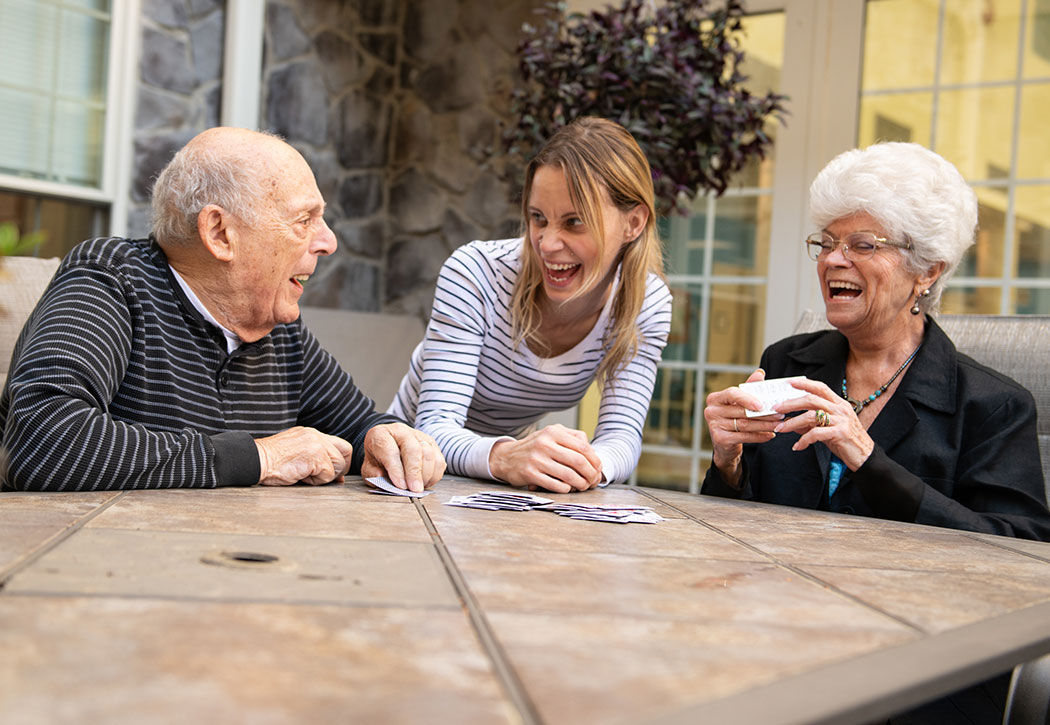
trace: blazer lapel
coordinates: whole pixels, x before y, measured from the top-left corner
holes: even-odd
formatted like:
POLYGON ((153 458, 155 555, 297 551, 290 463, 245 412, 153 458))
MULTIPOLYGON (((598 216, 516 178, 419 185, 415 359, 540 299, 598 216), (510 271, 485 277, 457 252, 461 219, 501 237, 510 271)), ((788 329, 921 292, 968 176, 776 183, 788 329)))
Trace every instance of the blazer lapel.
MULTIPOLYGON (((804 370, 807 378, 825 383, 836 394, 841 384, 848 347, 845 337, 835 330, 816 338, 811 344, 788 353, 789 357, 796 361, 804 370)), ((831 455, 830 449, 822 442, 810 447, 819 468, 822 482, 828 480, 831 455)), ((817 509, 819 501, 813 501, 813 507, 817 509)))

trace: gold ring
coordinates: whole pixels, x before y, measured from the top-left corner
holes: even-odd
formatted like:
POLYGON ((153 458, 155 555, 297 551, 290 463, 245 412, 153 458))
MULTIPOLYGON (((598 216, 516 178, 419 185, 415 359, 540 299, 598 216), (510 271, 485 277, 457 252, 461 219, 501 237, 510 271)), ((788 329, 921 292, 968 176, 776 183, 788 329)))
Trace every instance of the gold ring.
POLYGON ((820 427, 827 427, 831 425, 831 419, 827 412, 821 409, 816 411, 816 425, 820 427))

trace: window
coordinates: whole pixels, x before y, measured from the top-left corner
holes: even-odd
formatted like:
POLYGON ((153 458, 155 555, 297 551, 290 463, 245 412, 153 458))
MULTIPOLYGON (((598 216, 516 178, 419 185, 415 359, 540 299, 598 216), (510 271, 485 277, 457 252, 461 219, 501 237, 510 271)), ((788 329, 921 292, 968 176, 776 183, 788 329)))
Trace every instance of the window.
MULTIPOLYGON (((745 169, 724 196, 698 199, 690 216, 665 218, 661 232, 667 252, 668 279, 674 299, 671 332, 661 363, 643 439, 643 452, 633 480, 640 484, 696 491, 710 458, 710 441, 703 423, 703 408, 707 393, 738 383, 752 371, 762 351, 771 237, 773 159, 771 155, 745 169)), ((778 90, 785 28, 783 12, 749 16, 745 22, 744 51, 750 90, 757 94, 778 90)), ((772 123, 768 129, 774 137, 779 130, 772 123)))
POLYGON ((137 3, 119 3, 119 14, 108 0, 0 0, 0 108, 5 109, 0 116, 0 222, 15 222, 23 234, 43 230, 49 240, 39 254, 60 255, 82 239, 109 231, 110 220, 123 217, 110 212, 123 209, 117 174, 120 146, 122 115, 121 91, 130 85, 115 64, 117 46, 128 47, 128 17, 137 12, 137 3))
POLYGON ((869 0, 866 5, 858 146, 865 146, 879 140, 910 140, 925 145, 954 163, 975 189, 980 204, 977 243, 962 262, 943 298, 943 312, 994 313, 1050 313, 1050 140, 1044 122, 1050 107, 1050 0, 869 0))

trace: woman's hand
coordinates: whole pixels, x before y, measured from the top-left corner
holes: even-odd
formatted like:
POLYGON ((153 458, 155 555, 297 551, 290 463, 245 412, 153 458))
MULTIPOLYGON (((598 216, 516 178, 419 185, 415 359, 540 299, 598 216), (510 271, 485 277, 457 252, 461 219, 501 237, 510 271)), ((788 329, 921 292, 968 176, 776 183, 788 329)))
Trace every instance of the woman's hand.
POLYGON ((805 411, 800 415, 784 420, 774 428, 775 433, 798 432, 802 437, 793 445, 793 450, 800 451, 819 441, 824 443, 851 471, 855 471, 867 460, 874 448, 874 443, 851 405, 835 393, 825 383, 805 379, 793 382, 794 387, 807 391, 807 395, 784 401, 775 407, 781 413, 805 411))
POLYGON ((565 493, 575 490, 586 490, 597 486, 602 480, 601 461, 589 443, 588 437, 584 432, 567 428, 558 423, 536 431, 519 440, 502 440, 493 445, 489 457, 489 469, 495 477, 512 485, 537 487, 554 492, 565 493))
MULTIPOLYGON (((704 413, 712 439, 713 449, 713 462, 725 482, 734 487, 738 487, 741 475, 742 447, 744 443, 762 443, 773 439, 775 427, 784 415, 747 418, 745 410, 759 411, 763 407, 759 399, 742 391, 739 387, 733 386, 724 390, 712 393, 707 398, 704 413)), ((764 381, 765 373, 760 367, 748 377, 746 382, 764 381)))

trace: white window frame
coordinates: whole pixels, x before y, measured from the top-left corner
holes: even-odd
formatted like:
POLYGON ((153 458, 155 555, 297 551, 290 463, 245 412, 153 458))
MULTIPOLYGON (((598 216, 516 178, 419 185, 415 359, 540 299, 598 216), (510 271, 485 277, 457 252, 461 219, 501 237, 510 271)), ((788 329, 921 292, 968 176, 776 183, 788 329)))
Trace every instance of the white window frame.
POLYGON ((7 174, 0 174, 0 190, 110 205, 110 234, 123 234, 126 228, 131 176, 130 169, 132 156, 135 98, 139 66, 140 0, 114 0, 111 15, 106 98, 106 116, 103 143, 103 161, 100 187, 95 188, 28 178, 7 174))
POLYGON ((819 171, 836 155, 855 146, 858 120, 864 13, 864 0, 753 0, 747 4, 749 12, 783 9, 785 13, 785 54, 781 77, 781 91, 790 97, 787 125, 778 129, 773 188, 772 232, 769 266, 770 272, 765 313, 764 345, 768 345, 790 334, 804 310, 824 307, 813 264, 804 251, 802 240, 813 230, 808 215, 808 187, 819 171))

